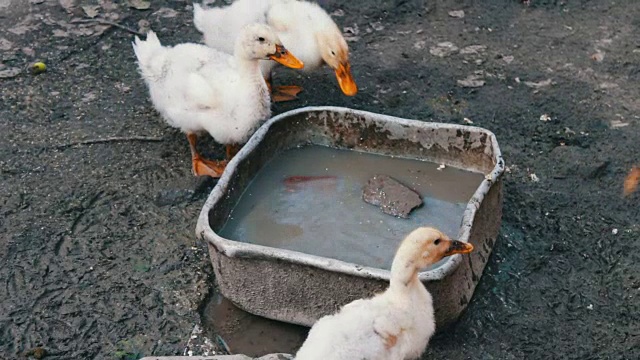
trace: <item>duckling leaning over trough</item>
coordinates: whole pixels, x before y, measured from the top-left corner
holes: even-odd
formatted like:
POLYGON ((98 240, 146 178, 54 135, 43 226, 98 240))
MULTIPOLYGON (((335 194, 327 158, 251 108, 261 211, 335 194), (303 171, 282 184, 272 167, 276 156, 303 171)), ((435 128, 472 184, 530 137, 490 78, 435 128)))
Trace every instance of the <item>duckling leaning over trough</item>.
MULTIPOLYGON (((284 45, 306 64, 303 70, 314 70, 326 64, 335 71, 338 83, 343 93, 349 96, 354 96, 358 90, 351 72, 348 46, 340 30, 328 13, 315 3, 296 0, 236 0, 230 6, 206 9, 194 2, 194 25, 203 35, 205 44, 213 48, 229 53, 233 52, 233 43, 243 25, 255 22, 264 23, 274 28, 284 45)), ((273 88, 273 101, 285 101, 294 100, 302 88, 298 86, 282 86, 273 88)), ((271 71, 276 64, 261 60, 261 70, 271 90, 271 71)))
POLYGON ((379 360, 395 360, 416 359, 422 354, 435 330, 434 310, 431 296, 419 279, 418 274, 421 269, 437 262, 448 255, 470 253, 474 247, 470 244, 449 239, 445 234, 434 228, 422 227, 411 232, 403 241, 399 247, 392 263, 390 285, 386 291, 371 298, 356 300, 346 305, 335 314, 326 316, 318 320, 312 327, 306 340, 295 356, 295 360, 352 360, 356 359, 379 360))
POLYGON ((271 116, 271 105, 269 91, 260 71, 259 60, 270 59, 292 68, 303 68, 303 63, 285 49, 275 32, 269 26, 262 24, 250 24, 243 28, 236 40, 233 56, 200 44, 186 43, 170 47, 162 46, 156 34, 150 30, 145 42, 136 37, 133 47, 138 60, 139 70, 149 89, 152 103, 170 125, 186 133, 191 148, 193 172, 196 176, 206 175, 216 178, 220 177, 227 163, 237 151, 237 145, 245 142, 260 122, 271 116), (197 133, 208 132, 217 142, 226 145, 226 161, 211 161, 203 158, 196 149, 197 133))

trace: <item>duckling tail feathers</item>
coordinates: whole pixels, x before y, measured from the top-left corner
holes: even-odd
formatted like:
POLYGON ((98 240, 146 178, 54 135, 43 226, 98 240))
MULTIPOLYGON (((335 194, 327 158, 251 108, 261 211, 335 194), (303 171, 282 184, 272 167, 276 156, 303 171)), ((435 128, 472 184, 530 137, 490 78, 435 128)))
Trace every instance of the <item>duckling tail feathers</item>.
POLYGON ((132 45, 138 61, 138 65, 143 76, 147 78, 153 76, 156 61, 153 60, 157 58, 157 51, 163 48, 155 32, 149 31, 147 34, 146 40, 141 40, 137 35, 132 45))

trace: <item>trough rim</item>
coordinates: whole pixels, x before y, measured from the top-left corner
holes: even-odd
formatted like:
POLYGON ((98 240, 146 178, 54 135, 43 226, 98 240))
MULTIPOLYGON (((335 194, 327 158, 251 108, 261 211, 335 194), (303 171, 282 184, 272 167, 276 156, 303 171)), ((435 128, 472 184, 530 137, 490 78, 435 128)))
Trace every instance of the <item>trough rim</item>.
MULTIPOLYGON (((380 120, 401 125, 434 129, 464 130, 485 133, 490 138, 495 165, 491 172, 485 176, 466 206, 459 230, 457 240, 468 242, 474 218, 482 202, 494 183, 498 181, 503 174, 505 166, 496 136, 491 131, 481 127, 406 119, 393 116, 342 107, 326 106, 310 106, 284 112, 266 121, 252 136, 228 164, 221 177, 207 199, 200 213, 196 228, 196 237, 206 240, 219 253, 232 258, 246 258, 268 260, 279 260, 349 275, 386 281, 390 281, 390 270, 358 265, 353 263, 295 251, 242 242, 224 238, 213 231, 209 223, 209 212, 224 196, 234 173, 238 170, 237 165, 249 155, 268 133, 272 125, 296 115, 313 112, 331 112, 341 114, 352 114, 376 120, 380 120)), ((456 270, 462 261, 462 254, 457 254, 447 258, 446 262, 437 268, 420 272, 418 277, 422 281, 438 281, 445 278, 456 270)))

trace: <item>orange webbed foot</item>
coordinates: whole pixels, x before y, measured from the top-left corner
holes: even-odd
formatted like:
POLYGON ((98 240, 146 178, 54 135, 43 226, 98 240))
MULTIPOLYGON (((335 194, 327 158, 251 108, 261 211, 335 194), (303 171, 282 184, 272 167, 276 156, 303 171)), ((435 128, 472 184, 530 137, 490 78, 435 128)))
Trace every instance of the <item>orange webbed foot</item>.
POLYGON ((227 164, 227 161, 213 161, 205 159, 198 157, 192 159, 193 173, 197 176, 209 176, 213 178, 220 178, 222 175, 227 164))
POLYGON ((297 95, 302 91, 302 87, 293 85, 289 86, 278 86, 273 89, 272 98, 274 102, 283 102, 297 100, 297 95))

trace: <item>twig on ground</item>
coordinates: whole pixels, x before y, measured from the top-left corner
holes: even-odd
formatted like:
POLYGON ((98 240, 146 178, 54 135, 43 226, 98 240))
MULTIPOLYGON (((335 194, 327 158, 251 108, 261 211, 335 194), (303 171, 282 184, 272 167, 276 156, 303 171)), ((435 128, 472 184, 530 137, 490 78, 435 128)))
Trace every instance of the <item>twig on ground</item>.
POLYGON ((82 145, 86 145, 106 143, 115 142, 159 142, 165 139, 162 137, 136 136, 131 136, 127 137, 111 137, 100 139, 92 139, 80 141, 72 142, 55 146, 55 148, 60 150, 75 146, 82 145))
POLYGON ((145 34, 133 29, 112 21, 107 20, 103 19, 77 19, 70 22, 73 23, 91 23, 93 22, 105 25, 116 27, 129 32, 136 35, 140 36, 144 36, 145 34))

